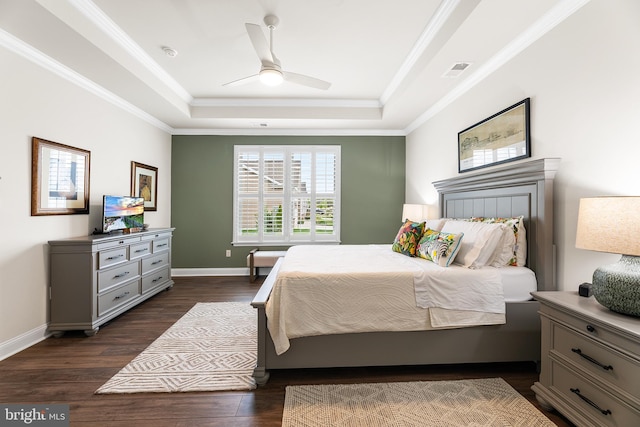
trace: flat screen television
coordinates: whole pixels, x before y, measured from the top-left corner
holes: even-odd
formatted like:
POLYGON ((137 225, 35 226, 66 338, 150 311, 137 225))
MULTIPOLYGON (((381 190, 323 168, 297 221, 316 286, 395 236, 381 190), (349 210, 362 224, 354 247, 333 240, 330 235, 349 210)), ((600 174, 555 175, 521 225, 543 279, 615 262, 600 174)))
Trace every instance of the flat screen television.
POLYGON ((124 196, 116 196, 104 195, 103 200, 103 232, 108 233, 114 231, 135 228, 142 228, 144 223, 144 198, 140 197, 124 196))

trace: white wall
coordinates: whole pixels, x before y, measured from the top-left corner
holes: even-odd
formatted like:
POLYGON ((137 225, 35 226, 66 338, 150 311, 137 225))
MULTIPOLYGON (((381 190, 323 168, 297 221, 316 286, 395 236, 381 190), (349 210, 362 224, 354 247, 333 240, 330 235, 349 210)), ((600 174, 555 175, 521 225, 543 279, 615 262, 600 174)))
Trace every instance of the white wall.
POLYGON ((145 220, 153 227, 170 226, 171 135, 33 63, 0 46, 0 222, 1 226, 0 243, 0 360, 43 337, 48 319, 48 256, 47 241, 85 235, 100 226, 102 198, 104 193, 128 195, 130 191, 130 162, 135 161, 158 167, 158 211, 145 213, 145 220), (90 190, 90 215, 30 216, 31 186, 31 139, 34 136, 91 151, 90 190))
POLYGON ((619 255, 603 254, 574 248, 579 198, 600 195, 640 195, 640 24, 640 2, 633 0, 593 0, 555 28, 407 137, 407 176, 406 199, 407 203, 437 203, 437 194, 430 182, 457 175, 457 132, 527 97, 531 97, 532 158, 559 157, 563 160, 555 181, 555 242, 557 246, 557 281, 560 290, 576 290, 581 282, 591 282, 593 270, 599 266, 617 261, 619 255))

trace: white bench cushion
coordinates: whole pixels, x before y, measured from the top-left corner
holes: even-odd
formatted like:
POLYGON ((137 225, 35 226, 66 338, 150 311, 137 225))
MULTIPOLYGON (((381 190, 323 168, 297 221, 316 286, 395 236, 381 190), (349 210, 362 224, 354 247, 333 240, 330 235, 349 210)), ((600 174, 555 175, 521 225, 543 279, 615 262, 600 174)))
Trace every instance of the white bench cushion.
MULTIPOLYGON (((279 258, 286 255, 286 251, 257 251, 253 254, 254 258, 254 267, 273 267, 279 258)), ((247 255, 247 266, 250 267, 250 259, 251 255, 247 255)))

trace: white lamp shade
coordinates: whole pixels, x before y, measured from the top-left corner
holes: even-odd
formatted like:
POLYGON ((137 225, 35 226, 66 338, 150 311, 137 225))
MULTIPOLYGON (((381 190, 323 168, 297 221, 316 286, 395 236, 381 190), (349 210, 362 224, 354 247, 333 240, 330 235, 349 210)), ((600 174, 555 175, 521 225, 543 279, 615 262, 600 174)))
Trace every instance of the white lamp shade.
POLYGON ((640 256, 640 197, 596 197, 581 199, 579 208, 576 241, 576 248, 626 255, 640 256))
POLYGON ((417 204, 404 204, 403 207, 402 217, 402 221, 408 219, 415 222, 419 222, 427 220, 429 211, 429 205, 417 204))

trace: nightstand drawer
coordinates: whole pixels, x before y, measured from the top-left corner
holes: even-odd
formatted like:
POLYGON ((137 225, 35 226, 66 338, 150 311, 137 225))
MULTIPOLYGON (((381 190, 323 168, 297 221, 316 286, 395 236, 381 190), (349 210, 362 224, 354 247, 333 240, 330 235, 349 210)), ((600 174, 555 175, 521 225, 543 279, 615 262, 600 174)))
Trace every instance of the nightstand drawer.
MULTIPOLYGON (((628 339, 629 337, 615 332, 611 329, 601 324, 597 318, 592 321, 573 316, 571 314, 563 312, 543 306, 541 311, 543 315, 548 314, 550 318, 577 330, 583 334, 629 354, 636 356, 640 354, 640 341, 628 339)), ((611 316, 620 317, 625 320, 625 316, 610 311, 611 316)), ((592 297, 590 302, 597 304, 592 297)), ((585 299, 584 297, 579 297, 585 299)))
POLYGON ((640 396, 640 362, 631 358, 587 337, 556 323, 552 323, 552 346, 551 353, 558 358, 558 354, 574 363, 587 372, 600 380, 606 381, 612 385, 633 396, 640 396))
POLYGON ((98 317, 116 308, 137 297, 140 293, 139 286, 140 282, 139 280, 135 280, 130 283, 122 286, 106 293, 98 297, 98 317))
POLYGON ((139 261, 135 262, 131 262, 125 265, 119 266, 106 271, 102 271, 98 273, 98 292, 104 291, 123 282, 128 281, 140 275, 140 268, 139 261))
POLYGON ((561 364, 551 360, 552 380, 551 388, 574 406, 577 410, 593 420, 596 425, 607 426, 640 426, 640 412, 601 389, 561 364))

